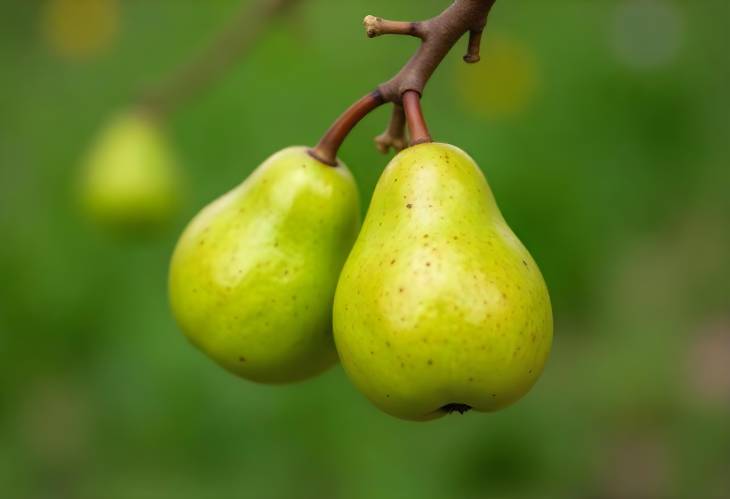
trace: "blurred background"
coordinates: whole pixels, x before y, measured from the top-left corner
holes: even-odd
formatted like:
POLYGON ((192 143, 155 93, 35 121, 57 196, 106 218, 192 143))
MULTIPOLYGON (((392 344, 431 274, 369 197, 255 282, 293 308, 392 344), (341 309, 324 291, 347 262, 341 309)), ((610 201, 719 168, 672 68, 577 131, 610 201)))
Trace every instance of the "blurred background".
MULTIPOLYGON (((730 490, 730 62, 727 56, 730 3, 719 0, 498 1, 492 11, 480 65, 468 66, 461 61, 466 41, 443 64, 426 90, 424 107, 434 138, 466 149, 483 168, 507 220, 539 263, 552 294, 555 319, 555 348, 542 379, 525 399, 500 413, 455 415, 422 425, 399 421, 377 411, 350 385, 339 366, 306 384, 271 388, 236 379, 211 363, 186 342, 172 320, 166 300, 167 263, 179 232, 199 208, 240 182, 271 153, 292 144, 313 145, 335 117, 356 99, 392 75, 412 53, 418 41, 404 37, 366 38, 360 21, 368 13, 399 19, 429 18, 446 6, 446 0, 306 0, 276 22, 225 78, 171 115, 166 134, 188 181, 184 207, 170 226, 147 238, 131 240, 96 228, 81 215, 74 187, 84 157, 98 131, 116 112, 195 53, 238 12, 241 1, 10 0, 2 2, 0 36, 0 496, 10 498, 199 498, 204 497, 396 499, 403 498, 643 498, 728 498, 730 490)), ((390 111, 383 108, 364 120, 339 153, 360 183, 363 209, 388 158, 377 154, 371 139, 385 127, 390 111)))

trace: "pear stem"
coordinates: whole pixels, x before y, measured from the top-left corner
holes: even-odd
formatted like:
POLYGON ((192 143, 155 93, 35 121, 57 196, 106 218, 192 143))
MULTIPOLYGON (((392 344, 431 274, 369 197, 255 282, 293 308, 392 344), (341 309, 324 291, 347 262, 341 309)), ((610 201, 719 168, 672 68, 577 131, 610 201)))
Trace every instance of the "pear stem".
MULTIPOLYGON (((418 22, 394 21, 368 15, 364 21, 367 36, 372 38, 387 34, 412 36, 420 39, 421 43, 417 51, 395 76, 377 87, 382 100, 378 105, 388 102, 396 105, 388 129, 374 140, 380 152, 387 152, 391 147, 398 150, 399 139, 403 139, 403 114, 399 106, 406 107, 405 112, 412 137, 411 145, 431 141, 420 105, 420 99, 428 81, 446 56, 464 34, 469 33, 468 49, 464 59, 467 63, 479 62, 481 40, 489 13, 496 0, 454 0, 452 4, 437 16, 427 20, 418 22)), ((336 143, 332 142, 331 132, 342 122, 351 123, 348 113, 362 111, 356 104, 337 120, 312 152, 329 164, 336 163, 337 150, 352 127, 341 137, 338 133, 336 143)), ((358 115, 352 126, 365 116, 358 115)))
POLYGON ((319 142, 314 148, 310 149, 309 154, 320 161, 331 166, 337 166, 337 153, 344 140, 358 122, 373 110, 384 103, 382 96, 378 90, 375 90, 360 99, 344 112, 331 126, 319 142))
POLYGON ((202 50, 190 60, 154 86, 143 93, 138 102, 138 107, 159 118, 163 118, 169 115, 183 104, 200 93, 223 75, 243 54, 247 53, 265 32, 271 22, 294 6, 299 0, 259 0, 255 2, 245 2, 229 25, 225 28, 202 50))
POLYGON ((409 131, 411 137, 410 144, 411 146, 419 144, 433 142, 428 130, 420 103, 421 97, 419 93, 413 90, 407 90, 403 95, 402 99, 409 131))

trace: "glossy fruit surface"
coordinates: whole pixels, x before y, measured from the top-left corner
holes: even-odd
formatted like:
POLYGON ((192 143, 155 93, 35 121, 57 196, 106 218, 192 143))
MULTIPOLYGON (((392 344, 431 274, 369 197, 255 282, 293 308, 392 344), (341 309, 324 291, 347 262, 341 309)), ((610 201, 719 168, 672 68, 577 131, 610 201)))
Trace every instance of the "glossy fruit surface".
POLYGON ((356 386, 377 406, 391 415, 410 420, 432 419, 453 410, 495 411, 519 399, 531 388, 543 370, 552 342, 552 315, 548 291, 536 263, 505 222, 481 171, 468 155, 454 146, 433 143, 414 146, 398 154, 385 170, 376 187, 363 227, 343 270, 336 293, 334 312, 335 339, 342 365, 356 386))
POLYGON ((317 374, 334 364, 337 359, 332 337, 332 302, 339 273, 357 234, 360 218, 357 188, 351 175, 343 164, 333 168, 312 158, 304 147, 291 147, 272 156, 254 171, 246 181, 205 208, 193 219, 179 240, 171 263, 169 289, 172 310, 182 330, 194 344, 227 370, 254 381, 272 383, 295 381, 317 374))

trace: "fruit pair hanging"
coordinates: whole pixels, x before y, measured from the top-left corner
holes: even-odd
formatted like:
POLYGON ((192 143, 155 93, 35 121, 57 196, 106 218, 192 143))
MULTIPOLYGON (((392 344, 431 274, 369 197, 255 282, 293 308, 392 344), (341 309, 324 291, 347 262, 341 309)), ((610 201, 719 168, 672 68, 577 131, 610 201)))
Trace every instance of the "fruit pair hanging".
POLYGON ((398 76, 359 101, 339 118, 315 148, 290 147, 266 159, 243 183, 202 210, 186 228, 175 249, 170 268, 169 291, 173 315, 190 341, 228 371, 263 384, 293 382, 317 375, 339 360, 351 380, 368 399, 388 414, 408 420, 428 420, 459 410, 494 411, 516 401, 530 389, 543 370, 552 343, 552 316, 548 291, 536 263, 503 219, 485 177, 472 158, 455 146, 431 142, 420 108, 420 94, 435 68, 462 33, 470 32, 468 62, 478 62, 479 39, 493 1, 459 0, 437 17, 421 23, 403 23, 366 17, 368 35, 409 34, 423 38, 421 49, 398 76), (402 144, 404 123, 408 123, 412 145, 398 153, 383 171, 361 228, 356 181, 335 154, 347 134, 362 117, 385 101, 395 104, 390 130, 376 140, 384 150, 402 144))

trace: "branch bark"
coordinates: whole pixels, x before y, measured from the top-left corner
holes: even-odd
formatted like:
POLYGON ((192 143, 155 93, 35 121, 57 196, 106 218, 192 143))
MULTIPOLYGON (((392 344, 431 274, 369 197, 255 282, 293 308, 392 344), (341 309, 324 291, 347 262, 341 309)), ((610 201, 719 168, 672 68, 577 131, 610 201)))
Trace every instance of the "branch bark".
MULTIPOLYGON (((418 30, 421 34, 422 44, 414 55, 398 73, 390 80, 382 84, 378 88, 387 102, 400 102, 403 93, 410 89, 422 95, 425 87, 434 72, 459 39, 466 33, 482 32, 486 24, 488 14, 495 0, 456 0, 453 4, 436 17, 428 20, 412 24, 418 26, 418 30)), ((473 55, 478 55, 478 47, 474 46, 468 52, 473 55)), ((389 23, 393 21, 383 21, 389 23)))
MULTIPOLYGON (((387 34, 413 36, 421 39, 421 44, 414 55, 394 77, 378 86, 376 91, 383 103, 389 102, 396 106, 388 130, 374 139, 378 149, 386 152, 405 136, 402 130, 401 110, 404 103, 404 95, 409 95, 405 110, 413 142, 431 140, 421 110, 419 101, 430 78, 446 56, 464 34, 469 33, 468 49, 464 59, 467 63, 479 62, 482 33, 486 25, 488 15, 496 0, 455 0, 452 4, 436 17, 419 22, 394 21, 368 15, 364 21, 367 35, 371 38, 387 34)), ((337 151, 356 121, 343 136, 337 133, 345 130, 341 127, 337 127, 335 123, 311 152, 313 156, 328 164, 336 164, 337 151)), ((349 119, 346 113, 337 120, 349 119)))
POLYGON ((243 53, 247 52, 264 33, 273 19, 285 13, 301 0, 258 0, 252 3, 247 1, 227 27, 219 34, 199 53, 192 60, 175 71, 160 83, 142 95, 139 101, 140 106, 155 116, 163 117, 168 115, 182 104, 202 91, 215 81, 235 63, 243 53))

